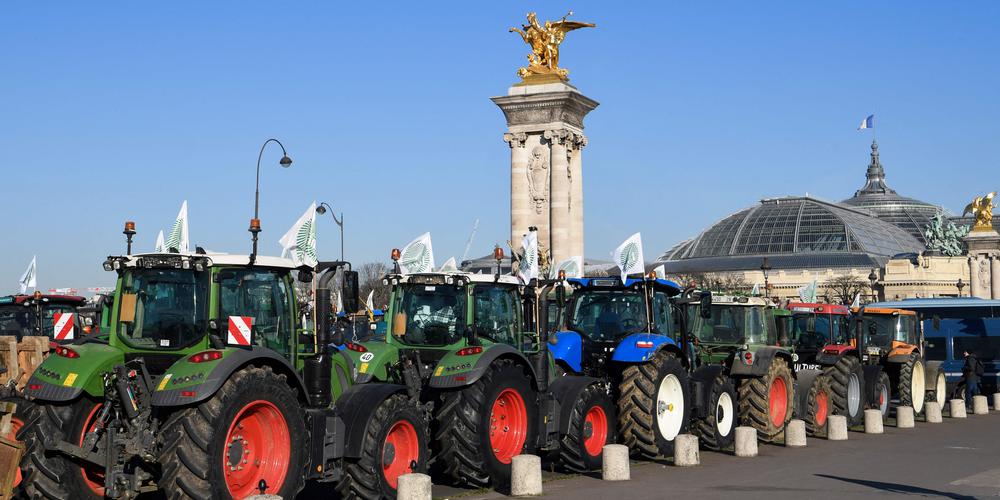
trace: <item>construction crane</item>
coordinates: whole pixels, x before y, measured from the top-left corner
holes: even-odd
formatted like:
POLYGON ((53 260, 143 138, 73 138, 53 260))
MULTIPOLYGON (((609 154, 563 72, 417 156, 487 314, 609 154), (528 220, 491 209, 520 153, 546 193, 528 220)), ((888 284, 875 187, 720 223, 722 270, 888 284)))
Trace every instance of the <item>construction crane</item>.
POLYGON ((471 233, 467 241, 464 252, 460 261, 459 260, 459 265, 460 265, 467 260, 470 249, 478 228, 480 220, 481 219, 477 218, 474 223, 471 233))

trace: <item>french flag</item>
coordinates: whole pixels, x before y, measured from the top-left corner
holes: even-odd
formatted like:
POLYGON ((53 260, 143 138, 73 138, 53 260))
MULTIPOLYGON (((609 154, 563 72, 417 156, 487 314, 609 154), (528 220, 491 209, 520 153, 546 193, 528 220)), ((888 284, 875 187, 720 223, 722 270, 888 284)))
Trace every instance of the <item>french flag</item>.
POLYGON ((858 130, 874 128, 874 116, 873 114, 866 117, 861 123, 858 128, 858 130))

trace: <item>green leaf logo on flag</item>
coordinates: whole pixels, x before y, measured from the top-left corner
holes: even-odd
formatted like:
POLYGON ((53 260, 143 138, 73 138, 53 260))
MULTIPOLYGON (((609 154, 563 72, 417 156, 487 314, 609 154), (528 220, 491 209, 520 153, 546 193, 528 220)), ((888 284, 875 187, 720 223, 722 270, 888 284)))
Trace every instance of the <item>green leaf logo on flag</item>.
POLYGON ((299 261, 306 262, 318 261, 316 249, 316 231, 313 219, 308 219, 298 229, 296 237, 296 252, 299 261))
POLYGON ((639 251, 636 242, 630 240, 622 250, 618 264, 621 270, 629 270, 634 266, 638 260, 639 251))

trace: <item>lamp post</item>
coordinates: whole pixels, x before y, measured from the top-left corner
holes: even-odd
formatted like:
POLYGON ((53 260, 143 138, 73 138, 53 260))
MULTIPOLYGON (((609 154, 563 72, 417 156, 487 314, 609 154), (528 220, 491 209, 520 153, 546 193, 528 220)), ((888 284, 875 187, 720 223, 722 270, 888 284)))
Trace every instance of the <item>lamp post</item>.
POLYGON ((767 257, 764 257, 761 264, 760 268, 763 273, 765 284, 765 298, 769 298, 769 271, 773 268, 769 265, 769 261, 767 257))
POLYGON ((876 289, 876 285, 878 281, 878 276, 875 270, 873 268, 868 276, 868 280, 870 281, 871 290, 872 292, 873 302, 877 302, 878 300, 876 289))
POLYGON ((344 262, 344 236, 343 213, 341 213, 339 219, 332 209, 332 208, 327 202, 321 202, 319 206, 316 209, 316 213, 323 214, 329 211, 335 223, 339 226, 340 231, 341 247, 341 255, 340 260, 344 262))
POLYGON ((958 296, 962 298, 962 291, 966 284, 961 277, 960 277, 956 283, 956 286, 958 290, 958 296))
POLYGON ((259 218, 259 189, 260 165, 263 153, 267 145, 272 142, 276 143, 281 147, 283 155, 279 162, 283 168, 287 168, 292 164, 292 160, 288 156, 284 146, 281 142, 274 138, 270 138, 264 142, 260 150, 256 170, 255 193, 255 202, 254 215, 250 222, 250 226, 248 231, 252 233, 252 252, 249 258, 249 262, 252 266, 256 260, 258 241, 258 233, 262 231, 259 218))

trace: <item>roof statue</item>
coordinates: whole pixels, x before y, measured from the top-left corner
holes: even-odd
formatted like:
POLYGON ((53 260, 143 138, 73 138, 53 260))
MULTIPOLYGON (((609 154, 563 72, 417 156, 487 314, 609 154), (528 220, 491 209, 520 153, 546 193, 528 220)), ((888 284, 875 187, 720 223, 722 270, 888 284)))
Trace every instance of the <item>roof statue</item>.
POLYGON ((972 232, 988 231, 993 231, 992 222, 992 210, 995 206, 992 201, 997 192, 991 192, 984 196, 978 196, 968 205, 965 208, 962 215, 969 213, 973 214, 975 221, 972 232))
POLYGON ((937 251, 947 256, 961 256, 964 252, 964 245, 962 239, 970 230, 970 226, 957 226, 953 221, 947 220, 943 212, 940 212, 933 217, 927 226, 924 235, 927 242, 927 248, 933 251, 937 251))
POLYGON ((573 14, 572 11, 558 21, 545 21, 542 25, 538 22, 536 13, 532 12, 527 14, 528 23, 521 28, 511 27, 508 32, 517 32, 531 48, 532 52, 528 56, 529 66, 518 69, 518 75, 522 77, 524 83, 543 83, 564 81, 568 80, 568 70, 559 67, 559 47, 564 40, 566 33, 581 28, 596 27, 595 24, 566 20, 573 14))

